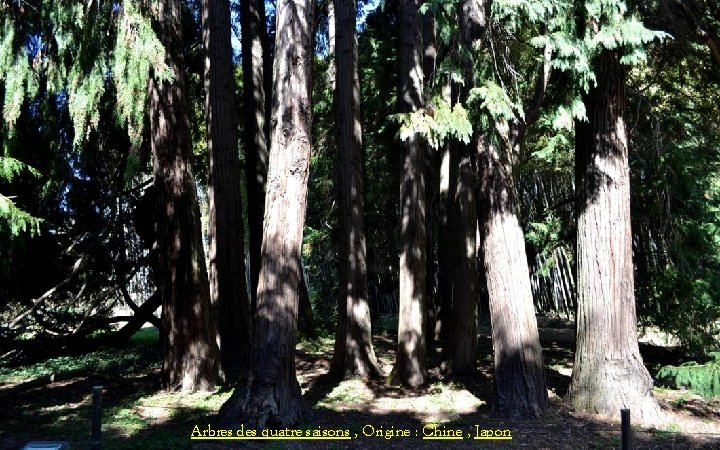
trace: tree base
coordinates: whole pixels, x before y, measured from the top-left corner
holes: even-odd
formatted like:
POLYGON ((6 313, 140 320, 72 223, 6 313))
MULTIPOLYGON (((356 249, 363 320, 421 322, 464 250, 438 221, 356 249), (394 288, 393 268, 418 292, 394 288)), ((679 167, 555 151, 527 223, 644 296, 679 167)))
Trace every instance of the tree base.
POLYGON ((299 385, 295 379, 284 383, 269 383, 265 380, 251 379, 239 384, 232 395, 223 405, 218 414, 217 423, 220 428, 227 429, 239 429, 242 425, 250 429, 269 429, 294 428, 308 422, 312 419, 312 412, 305 404, 302 398, 299 385))
POLYGON ((642 362, 633 357, 626 360, 603 360, 593 368, 580 366, 576 374, 574 371, 567 398, 572 407, 577 410, 593 413, 612 418, 619 418, 621 409, 631 409, 632 417, 648 420, 656 419, 660 414, 660 408, 653 395, 653 382, 642 362))

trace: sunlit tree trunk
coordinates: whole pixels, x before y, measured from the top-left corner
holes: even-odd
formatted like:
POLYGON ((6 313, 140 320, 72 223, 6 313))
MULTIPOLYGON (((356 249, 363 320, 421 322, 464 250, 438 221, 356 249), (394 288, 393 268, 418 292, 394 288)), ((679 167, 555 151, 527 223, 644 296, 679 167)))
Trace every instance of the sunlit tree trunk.
POLYGON ((219 358, 209 292, 207 272, 201 238, 200 215, 194 178, 191 169, 191 138, 185 93, 181 27, 181 6, 176 0, 159 0, 153 4, 155 30, 167 52, 166 61, 174 76, 174 82, 162 82, 152 77, 149 84, 151 143, 153 155, 154 186, 158 194, 157 221, 160 289, 162 300, 162 312, 164 355, 162 372, 163 384, 168 390, 213 390, 217 379, 219 358))
POLYGON ((241 173, 238 149, 237 117, 235 107, 235 88, 232 59, 230 16, 230 3, 226 0, 204 0, 202 7, 203 39, 206 53, 204 74, 206 101, 207 129, 207 140, 209 156, 209 184, 208 188, 209 208, 210 274, 210 296, 218 329, 222 370, 228 383, 236 381, 249 366, 251 331, 250 303, 246 287, 244 242, 244 227, 240 186, 241 173))
POLYGON ((277 5, 277 29, 275 50, 272 128, 272 132, 262 245, 262 259, 253 337, 250 376, 244 385, 238 388, 219 411, 219 422, 222 426, 237 427, 242 424, 250 428, 278 428, 295 427, 307 420, 311 412, 303 402, 295 368, 295 352, 300 280, 302 273, 300 254, 306 203, 311 147, 312 104, 311 99, 311 81, 313 58, 312 39, 314 4, 311 0, 281 1, 277 5))
MULTIPOLYGON (((401 217, 400 264, 398 347, 395 365, 390 376, 390 382, 416 387, 424 383, 426 375, 426 340, 424 336, 425 328, 427 294, 426 289, 426 221, 424 158, 426 153, 419 136, 414 135, 403 142, 404 154, 400 192, 401 217)), ((400 101, 402 109, 406 112, 413 112, 422 107, 423 71, 421 20, 418 10, 420 4, 418 0, 401 0, 401 95, 400 101)))
POLYGON ((574 367, 568 397, 574 408, 616 417, 620 408, 631 408, 634 416, 655 417, 660 410, 652 395, 653 382, 642 361, 638 345, 633 271, 628 152, 628 139, 623 116, 625 107, 625 87, 624 70, 620 64, 617 52, 606 50, 598 57, 596 70, 597 84, 584 97, 588 122, 576 122, 577 297, 577 340, 574 367))
POLYGON ((496 414, 508 417, 538 416, 547 406, 548 402, 541 348, 535 314, 523 233, 519 221, 518 205, 507 159, 501 156, 496 148, 481 138, 477 140, 478 168, 480 176, 480 188, 482 245, 491 320, 495 370, 493 408, 496 414))
POLYGON ((375 377, 379 375, 379 368, 372 342, 370 310, 368 300, 366 249, 364 227, 364 198, 362 136, 360 121, 360 96, 357 66, 356 13, 356 0, 335 0, 335 58, 336 66, 335 89, 335 105, 338 158, 338 192, 339 248, 338 263, 339 287, 338 322, 331 372, 341 376, 375 377))

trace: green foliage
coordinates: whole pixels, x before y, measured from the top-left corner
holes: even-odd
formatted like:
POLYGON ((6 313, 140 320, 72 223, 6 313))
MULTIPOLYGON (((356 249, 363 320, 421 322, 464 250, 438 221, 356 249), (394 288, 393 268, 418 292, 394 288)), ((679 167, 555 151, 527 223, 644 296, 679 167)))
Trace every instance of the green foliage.
POLYGON ((555 265, 555 259, 551 256, 555 248, 562 244, 563 230, 563 225, 559 218, 551 211, 544 218, 544 222, 530 222, 529 229, 524 236, 526 240, 540 249, 540 253, 545 255, 543 266, 539 268, 539 273, 544 276, 547 276, 551 267, 555 265))
POLYGON ((137 145, 141 139, 146 108, 147 90, 147 85, 151 72, 158 79, 166 81, 172 81, 172 72, 165 62, 165 54, 161 43, 154 33, 149 20, 140 14, 134 1, 126 0, 122 3, 124 13, 119 26, 114 48, 111 69, 117 92, 117 114, 121 121, 127 125, 129 134, 133 143, 137 145))
POLYGON ((567 9, 569 5, 565 3, 552 0, 496 0, 491 3, 491 13, 494 19, 502 23, 505 28, 513 32, 519 31, 526 21, 533 23, 540 23, 546 21, 551 17, 567 9))
POLYGON ((23 171, 25 170, 35 176, 40 176, 39 172, 33 168, 14 158, 8 157, 0 157, 0 177, 8 182, 12 182, 15 177, 23 171))
MULTIPOLYGON (((16 236, 22 232, 30 231, 31 236, 39 233, 42 220, 33 216, 25 211, 16 206, 10 197, 5 196, 0 193, 0 220, 5 221, 11 236, 16 236)), ((24 170, 37 177, 40 175, 35 169, 11 157, 0 157, 0 180, 4 180, 10 182, 24 170)))
POLYGON ((436 23, 436 39, 440 45, 450 46, 456 40, 458 31, 457 8, 461 5, 461 1, 457 0, 430 0, 425 2, 421 5, 419 10, 421 14, 430 15, 433 17, 436 23))
POLYGON ((0 383, 16 383, 61 372, 73 370, 82 370, 106 372, 114 374, 125 374, 140 370, 146 370, 150 367, 159 368, 159 360, 148 363, 148 348, 142 345, 119 349, 105 349, 79 356, 62 356, 51 358, 35 364, 17 367, 8 367, 0 366, 0 383))
POLYGON ((31 8, 23 14, 4 13, 3 32, 0 42, 0 80, 4 87, 3 117, 8 128, 12 129, 20 115, 24 102, 37 96, 43 87, 48 94, 60 94, 67 97, 70 116, 74 127, 73 145, 77 146, 85 142, 90 132, 98 127, 100 101, 112 77, 117 93, 116 113, 120 121, 127 126, 132 142, 138 144, 141 137, 147 94, 147 82, 151 74, 162 80, 171 80, 170 70, 165 63, 165 51, 153 32, 148 18, 142 15, 137 0, 124 0, 121 5, 112 2, 91 2, 84 6, 81 2, 70 5, 60 0, 53 0, 45 3, 39 10, 31 8), (29 46, 28 41, 38 43, 29 46))
POLYGON ((720 396, 720 352, 711 352, 710 355, 713 359, 704 364, 699 364, 693 361, 684 363, 679 366, 674 366, 670 365, 662 367, 658 372, 658 378, 671 378, 677 387, 688 387, 703 396, 707 398, 715 396, 720 396))
POLYGON ((78 145, 85 142, 91 130, 96 128, 100 119, 99 106, 100 100, 105 89, 104 75, 105 63, 101 58, 94 62, 90 73, 81 72, 81 68, 76 66, 72 67, 68 79, 68 91, 70 92, 68 102, 69 113, 74 125, 74 132, 73 145, 78 145))
POLYGON ((554 54, 553 67, 573 72, 580 88, 586 91, 595 79, 591 63, 602 50, 623 49, 621 63, 631 65, 644 61, 646 57, 645 46, 654 40, 668 38, 665 32, 648 30, 639 18, 630 15, 624 0, 589 0, 582 3, 583 6, 575 10, 558 11, 567 14, 567 22, 557 23, 558 28, 549 34, 534 38, 531 43, 537 47, 549 46, 554 54), (575 29, 576 19, 582 19, 584 25, 582 29, 575 29))
POLYGON ((720 230, 720 131, 717 124, 719 109, 713 95, 720 85, 715 82, 715 67, 699 63, 705 50, 693 50, 677 40, 667 40, 650 46, 647 64, 638 65, 630 72, 628 105, 631 145, 632 224, 636 248, 634 255, 636 266, 636 292, 639 319, 642 323, 655 325, 677 337, 688 351, 702 358, 709 352, 720 350, 720 230))
POLYGON ((480 87, 471 89, 468 100, 470 104, 475 102, 481 100, 480 108, 486 110, 494 120, 510 120, 516 117, 516 114, 523 115, 522 107, 511 100, 506 90, 493 80, 488 80, 480 87))
POLYGON ((16 236, 23 232, 29 231, 32 236, 40 232, 40 226, 42 219, 34 217, 30 214, 16 206, 14 202, 10 198, 0 194, 0 220, 5 221, 8 226, 10 235, 16 236))
POLYGON ((472 126, 468 117, 468 111, 459 103, 452 106, 440 97, 435 97, 432 103, 432 107, 416 111, 412 113, 401 113, 390 116, 391 119, 401 124, 398 135, 401 140, 405 141, 416 135, 422 136, 430 145, 433 149, 437 149, 445 143, 447 138, 453 138, 465 143, 469 143, 472 132, 472 126))

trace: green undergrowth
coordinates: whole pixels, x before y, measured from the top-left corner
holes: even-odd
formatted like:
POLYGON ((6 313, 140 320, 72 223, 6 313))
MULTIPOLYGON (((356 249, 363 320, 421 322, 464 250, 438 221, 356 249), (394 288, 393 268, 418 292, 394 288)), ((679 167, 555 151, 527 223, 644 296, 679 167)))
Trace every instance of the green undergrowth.
POLYGON ((34 364, 15 366, 0 365, 0 384, 14 384, 57 373, 75 370, 84 370, 98 372, 104 372, 120 376, 159 369, 160 365, 159 354, 157 350, 158 332, 155 327, 142 329, 132 337, 125 348, 110 348, 97 350, 83 355, 63 356, 54 357, 34 364))
POLYGON ((678 366, 674 366, 670 365, 662 367, 658 372, 658 378, 668 380, 677 387, 686 387, 691 389, 706 398, 715 397, 720 396, 720 352, 711 352, 710 355, 712 359, 704 364, 700 364, 693 361, 684 363, 678 366))
MULTIPOLYGON (((202 428, 214 422, 214 417, 222 404, 229 398, 231 392, 207 393, 186 393, 180 392, 170 393, 161 391, 145 395, 124 397, 119 403, 104 405, 102 415, 103 449, 120 449, 131 448, 154 449, 185 448, 195 424, 202 428)), ((70 441, 72 448, 86 448, 90 434, 91 397, 88 393, 81 402, 41 408, 34 410, 32 420, 36 425, 35 433, 46 438, 70 441)), ((30 418, 25 417, 18 425, 30 418)), ((22 428, 14 430, 23 433, 22 428)))

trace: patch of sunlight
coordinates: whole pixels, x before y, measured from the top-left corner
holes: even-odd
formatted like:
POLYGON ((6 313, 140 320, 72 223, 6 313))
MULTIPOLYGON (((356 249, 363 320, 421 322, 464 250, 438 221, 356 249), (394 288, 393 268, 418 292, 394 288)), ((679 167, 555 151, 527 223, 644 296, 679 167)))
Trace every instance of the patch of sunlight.
POLYGON ((18 383, 45 376, 73 370, 82 370, 113 373, 121 376, 136 372, 140 372, 160 368, 160 362, 156 360, 149 361, 142 351, 143 346, 132 346, 121 349, 104 349, 78 356, 61 356, 48 359, 38 363, 16 367, 0 367, 0 383, 18 383))
POLYGON ((424 423, 443 423, 455 421, 461 416, 475 413, 485 403, 477 398, 466 389, 455 386, 448 386, 436 383, 429 389, 427 394, 410 398, 394 398, 384 397, 375 402, 373 409, 385 413, 411 414, 424 423))
POLYGON ((214 414, 229 397, 232 392, 212 393, 194 393, 176 392, 172 393, 161 391, 140 398, 124 405, 110 408, 104 421, 108 430, 115 430, 121 434, 130 437, 159 424, 179 417, 214 414))
POLYGON ((363 381, 358 379, 354 379, 344 381, 337 386, 315 406, 335 410, 347 409, 350 405, 354 407, 360 404, 366 404, 374 399, 374 394, 371 389, 367 387, 363 381))
POLYGON ((304 352, 310 354, 321 355, 328 352, 332 351, 334 343, 334 337, 316 337, 318 338, 307 339, 303 339, 297 343, 296 350, 304 352))
POLYGON ((149 427, 153 424, 154 420, 144 416, 135 408, 129 408, 121 407, 116 409, 110 414, 108 415, 106 428, 117 430, 128 437, 136 434, 149 427))
POLYGON ((144 327, 137 331, 129 340, 130 344, 135 345, 156 345, 159 341, 159 329, 153 326, 148 327, 144 327))
POLYGON ((135 406, 146 408, 181 408, 217 411, 225 401, 229 398, 232 393, 231 391, 214 393, 202 392, 197 392, 193 393, 187 392, 169 392, 161 391, 140 398, 135 402, 135 406))

